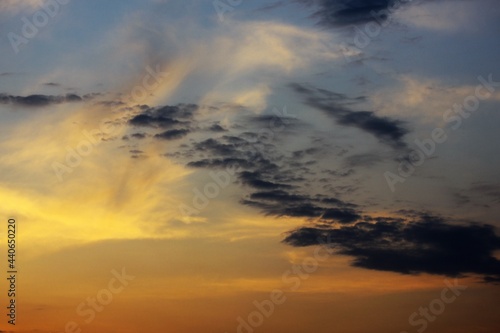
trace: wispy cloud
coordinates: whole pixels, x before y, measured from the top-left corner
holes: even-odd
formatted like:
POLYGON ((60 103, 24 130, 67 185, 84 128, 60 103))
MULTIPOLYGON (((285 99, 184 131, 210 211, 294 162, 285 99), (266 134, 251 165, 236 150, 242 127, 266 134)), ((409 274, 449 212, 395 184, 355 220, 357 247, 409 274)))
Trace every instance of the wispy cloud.
POLYGON ((323 89, 319 89, 312 87, 308 87, 295 83, 289 85, 295 92, 304 97, 304 103, 317 109, 322 111, 326 114, 334 119, 338 124, 357 128, 373 135, 381 141, 402 149, 407 145, 403 142, 403 138, 408 132, 404 125, 404 121, 376 115, 374 111, 356 111, 350 106, 366 99, 362 96, 355 98, 351 98, 345 95, 323 89))

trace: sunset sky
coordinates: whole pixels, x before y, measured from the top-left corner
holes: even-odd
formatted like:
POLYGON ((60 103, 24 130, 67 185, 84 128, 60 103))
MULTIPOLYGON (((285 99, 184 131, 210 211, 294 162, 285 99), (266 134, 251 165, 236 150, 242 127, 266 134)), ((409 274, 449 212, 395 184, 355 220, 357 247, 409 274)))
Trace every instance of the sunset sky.
POLYGON ((210 333, 328 333, 498 332, 500 328, 500 149, 500 65, 500 7, 495 0, 57 0, 0 0, 0 253, 2 265, 0 332, 47 333, 55 332, 122 333, 143 332, 210 333), (8 325, 7 219, 17 221, 17 325, 8 325))

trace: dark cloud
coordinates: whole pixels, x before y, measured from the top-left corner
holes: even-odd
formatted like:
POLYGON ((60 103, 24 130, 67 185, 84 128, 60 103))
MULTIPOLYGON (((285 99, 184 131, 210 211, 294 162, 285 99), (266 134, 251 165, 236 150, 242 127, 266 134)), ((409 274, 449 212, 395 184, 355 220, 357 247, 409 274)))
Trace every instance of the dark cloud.
POLYGON ((376 116, 372 111, 363 111, 357 112, 353 111, 337 117, 338 123, 343 125, 356 127, 367 132, 372 134, 383 141, 393 143, 399 146, 404 146, 401 140, 404 135, 407 134, 407 130, 401 126, 404 124, 399 120, 395 120, 385 117, 376 116))
POLYGON ((148 126, 153 127, 167 128, 182 124, 184 123, 172 118, 151 116, 147 114, 141 114, 136 116, 130 120, 130 124, 140 127, 144 127, 148 126))
POLYGON ((143 139, 147 137, 147 134, 145 133, 134 133, 130 135, 132 138, 139 139, 143 139))
POLYGON ((250 206, 261 209, 266 215, 295 217, 314 218, 319 217, 325 211, 322 208, 309 203, 302 203, 299 201, 294 204, 289 204, 285 206, 279 207, 278 203, 279 201, 272 202, 272 200, 269 201, 263 200, 260 201, 248 199, 243 199, 241 202, 242 204, 250 206))
POLYGON ((293 83, 288 86, 305 98, 304 103, 321 111, 334 119, 338 124, 357 128, 374 136, 383 142, 391 145, 397 148, 405 148, 406 144, 403 142, 403 138, 408 132, 402 121, 397 120, 386 117, 377 116, 373 111, 356 111, 351 109, 351 106, 364 100, 364 96, 352 98, 342 94, 326 90, 309 87, 296 83, 293 83))
POLYGON ((348 156, 345 160, 346 165, 349 167, 357 167, 361 166, 366 167, 370 167, 382 161, 383 161, 383 157, 379 154, 370 153, 366 153, 364 154, 359 154, 348 156))
POLYGON ((169 106, 169 105, 158 108, 153 111, 154 114, 161 117, 177 118, 184 119, 191 119, 196 111, 199 109, 199 106, 195 104, 179 104, 175 106, 169 106))
POLYGON ((196 161, 192 161, 187 165, 192 166, 198 166, 203 165, 206 167, 213 167, 218 168, 224 165, 223 161, 229 159, 235 159, 239 160, 242 167, 253 170, 264 169, 269 172, 276 171, 279 167, 271 160, 276 158, 276 156, 271 156, 267 150, 269 147, 258 145, 258 142, 251 142, 241 137, 229 136, 223 136, 217 139, 211 138, 201 141, 192 144, 191 148, 184 153, 192 160, 199 156, 202 163, 196 163, 196 161), (208 159, 204 156, 208 155, 212 157, 208 159))
POLYGON ((283 189, 278 190, 262 191, 252 193, 247 199, 241 200, 242 204, 262 209, 260 210, 267 215, 315 218, 328 222, 349 223, 354 222, 361 218, 360 212, 354 209, 356 205, 345 202, 337 198, 322 196, 313 197, 306 195, 289 192, 283 189))
POLYGON ((265 176, 262 172, 258 172, 242 171, 238 176, 242 183, 257 189, 264 189, 268 190, 273 189, 290 188, 293 186, 286 184, 275 183, 270 181, 264 180, 265 176))
POLYGON ((300 159, 313 155, 319 151, 319 149, 317 148, 307 148, 309 149, 298 150, 293 152, 293 158, 300 159))
MULTIPOLYGON (((240 126, 238 129, 231 127, 223 132, 217 129, 203 133, 209 133, 209 138, 201 139, 190 136, 190 140, 179 145, 177 151, 164 154, 169 157, 184 160, 187 167, 210 169, 236 169, 237 182, 251 191, 241 200, 243 204, 258 208, 268 215, 314 218, 330 222, 348 223, 360 217, 353 204, 346 203, 339 199, 324 195, 310 196, 303 190, 309 185, 307 177, 314 175, 313 167, 318 163, 314 160, 317 154, 321 154, 319 149, 312 147, 286 153, 281 150, 278 134, 286 136, 288 132, 284 130, 286 126, 296 126, 300 123, 297 119, 289 117, 280 118, 276 115, 263 114, 259 115, 245 115, 238 118, 240 126), (261 135, 262 128, 273 135, 261 135)), ((129 123, 155 127, 164 127, 168 118, 168 127, 172 124, 181 127, 179 118, 175 118, 176 110, 171 109, 166 113, 160 109, 150 109, 133 118, 129 123)), ((154 137, 166 139, 177 139, 191 134, 190 128, 205 128, 198 124, 195 115, 183 117, 190 121, 191 127, 170 129, 154 137)))
MULTIPOLYGON (((241 151, 238 151, 238 144, 228 144, 222 143, 215 139, 210 138, 200 142, 196 143, 194 148, 200 151, 204 151, 216 156, 235 156, 240 155, 241 151)), ((248 142, 243 142, 240 144, 245 144, 248 142)))
POLYGON ((202 168, 210 168, 208 169, 216 168, 214 169, 222 168, 226 169, 227 168, 235 169, 240 167, 247 168, 251 168, 255 165, 245 159, 233 158, 216 158, 214 159, 205 159, 194 161, 187 163, 187 166, 191 167, 202 168))
MULTIPOLYGON (((201 139, 190 136, 189 142, 184 141, 175 152, 164 154, 169 157, 184 160, 187 167, 210 169, 231 169, 236 170, 237 181, 251 191, 241 200, 243 204, 258 208, 267 215, 315 218, 328 222, 349 223, 361 217, 355 209, 356 205, 325 195, 309 196, 304 188, 310 185, 308 177, 313 176, 316 156, 322 153, 318 148, 312 147, 286 153, 281 149, 279 134, 285 136, 291 134, 300 123, 299 119, 271 114, 249 115, 238 116, 238 129, 232 126, 222 132, 218 122, 213 122, 212 130, 203 132, 206 138, 201 139)), ((164 108, 149 109, 131 119, 129 123, 136 126, 163 127, 182 127, 168 130, 154 137, 166 139, 178 139, 192 133, 191 128, 207 128, 198 124, 195 114, 190 113, 182 118, 190 122, 189 127, 181 123, 185 120, 176 117, 181 114, 176 108, 164 108)), ((324 94, 330 94, 325 90, 324 94)))
POLYGON ((496 284, 500 284, 500 277, 487 276, 483 278, 484 282, 487 283, 496 284))
POLYGON ((129 151, 131 152, 129 153, 136 154, 140 154, 144 153, 142 150, 134 149, 129 151))
POLYGON ((258 192, 251 194, 250 198, 254 200, 259 200, 272 201, 285 204, 290 203, 307 201, 307 198, 303 196, 288 193, 282 190, 273 190, 275 191, 258 192))
POLYGON ((169 128, 181 125, 182 126, 189 126, 194 114, 199 108, 196 104, 179 104, 175 106, 168 106, 170 105, 152 109, 151 108, 147 109, 142 113, 133 117, 129 121, 130 124, 135 126, 142 127, 169 128))
POLYGON ((155 135, 155 139, 156 138, 167 140, 174 140, 179 139, 187 135, 190 131, 186 129, 175 129, 171 130, 168 130, 164 132, 155 135))
POLYGON ((391 14, 398 8, 411 0, 294 0, 297 2, 314 8, 313 17, 317 20, 319 24, 329 27, 342 27, 367 23, 374 21, 380 24, 389 19, 391 14))
POLYGON ((280 116, 267 114, 263 114, 261 115, 254 115, 250 116, 245 119, 250 124, 259 126, 261 128, 266 128, 270 130, 273 130, 277 128, 290 128, 298 125, 298 119, 291 117, 280 116))
MULTIPOLYGON (((241 204, 259 209, 263 214, 272 216, 304 218, 309 225, 290 232, 283 241, 287 244, 297 246, 317 245, 328 241, 340 254, 354 257, 353 265, 364 268, 410 274, 424 273, 457 276, 468 274, 480 274, 488 282, 496 282, 500 277, 499 261, 492 254, 500 247, 500 242, 492 227, 478 224, 458 225, 450 223, 444 218, 416 211, 406 210, 397 212, 401 217, 391 218, 366 216, 362 207, 341 199, 340 195, 354 191, 352 184, 336 184, 355 173, 353 168, 369 166, 381 160, 375 152, 346 156, 348 152, 341 147, 330 147, 338 152, 331 155, 345 160, 345 166, 340 170, 325 170, 325 166, 316 166, 316 161, 328 151, 327 146, 314 140, 310 142, 313 146, 304 145, 301 149, 289 151, 281 145, 287 141, 278 136, 295 135, 293 131, 273 132, 274 137, 266 138, 259 134, 259 129, 270 129, 270 121, 278 121, 271 115, 249 115, 237 117, 239 127, 229 126, 226 131, 214 130, 195 132, 199 128, 208 128, 199 124, 195 113, 196 107, 178 106, 172 107, 148 108, 131 120, 129 124, 168 129, 154 137, 170 140, 189 137, 177 145, 178 149, 165 155, 182 161, 189 167, 208 169, 231 169, 235 171, 236 182, 242 185, 245 192, 240 200, 241 204)), ((291 88, 305 98, 306 103, 319 109, 329 115, 340 124, 361 129, 392 145, 403 145, 402 137, 406 133, 400 123, 394 120, 379 117, 369 111, 354 111, 350 108, 364 97, 351 98, 341 94, 308 86, 295 84, 291 88)), ((497 188, 477 183, 475 190, 496 198, 497 188)), ((137 148, 131 151, 133 158, 147 158, 137 148)), ((145 134, 137 133, 128 137, 137 139, 144 138, 145 134)), ((208 124, 219 125, 214 120, 208 124)), ((290 122, 282 122, 286 127, 290 122)))
POLYGON ((323 215, 322 214, 322 219, 327 220, 332 220, 337 221, 343 223, 349 223, 354 222, 361 218, 361 217, 357 212, 352 209, 339 209, 334 208, 330 209, 327 209, 323 215))
POLYGON ((412 214, 408 217, 402 218, 370 218, 352 225, 333 228, 323 226, 305 227, 290 232, 284 240, 286 244, 299 247, 328 243, 337 250, 339 254, 346 255, 354 257, 353 266, 376 270, 397 272, 404 274, 415 274, 424 273, 451 276, 462 276, 468 274, 480 274, 487 282, 496 281, 500 278, 500 261, 494 257, 494 252, 500 248, 500 237, 496 236, 493 226, 474 224, 459 225, 450 223, 443 218, 425 214, 412 214))
POLYGON ((82 97, 79 96, 75 94, 67 94, 64 99, 64 102, 78 102, 83 100, 82 97))
POLYGON ((78 102, 83 101, 83 98, 75 94, 69 94, 57 96, 49 95, 40 95, 40 94, 24 96, 17 96, 4 94, 0 94, 0 104, 14 105, 28 107, 43 107, 51 105, 64 103, 71 102, 78 102))
POLYGON ((43 84, 46 86, 55 87, 60 87, 61 85, 57 83, 52 82, 48 82, 43 84))
POLYGON ((209 129, 210 131, 215 132, 226 132, 227 130, 223 128, 223 127, 218 124, 213 124, 209 129))
POLYGON ((225 135, 220 138, 223 140, 234 145, 245 145, 249 142, 248 141, 240 137, 227 135, 225 135))
POLYGON ((85 100, 90 100, 100 97, 104 96, 104 94, 102 93, 89 93, 84 95, 81 97, 85 100))
POLYGON ((328 197, 323 195, 319 195, 318 197, 317 195, 316 201, 323 203, 337 206, 342 207, 349 207, 354 208, 352 207, 357 207, 357 205, 343 202, 343 201, 336 198, 328 197))

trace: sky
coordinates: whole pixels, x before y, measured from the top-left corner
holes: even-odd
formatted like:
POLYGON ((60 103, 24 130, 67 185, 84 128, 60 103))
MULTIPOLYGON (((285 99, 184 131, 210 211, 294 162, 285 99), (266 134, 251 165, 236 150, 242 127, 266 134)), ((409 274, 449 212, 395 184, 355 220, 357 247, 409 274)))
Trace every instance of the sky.
POLYGON ((500 268, 500 179, 499 168, 500 48, 500 7, 497 0, 86 0, 0 0, 0 249, 2 265, 0 332, 49 333, 176 332, 180 333, 327 332, 352 333, 499 332, 500 268), (9 295, 8 236, 9 221, 16 222, 15 296, 9 295), (6 308, 14 301, 15 311, 6 308))

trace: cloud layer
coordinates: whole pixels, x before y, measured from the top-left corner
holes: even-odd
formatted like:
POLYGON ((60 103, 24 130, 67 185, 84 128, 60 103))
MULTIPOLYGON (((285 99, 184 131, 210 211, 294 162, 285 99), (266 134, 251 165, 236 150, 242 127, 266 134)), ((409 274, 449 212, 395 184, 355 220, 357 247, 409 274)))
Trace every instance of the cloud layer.
POLYGON ((300 228, 289 233, 283 242, 298 247, 322 244, 328 244, 335 248, 340 254, 353 257, 353 266, 376 270, 389 271, 405 274, 415 274, 426 273, 457 277, 472 274, 482 276, 483 280, 487 282, 500 281, 500 260, 494 257, 494 252, 500 249, 500 240, 492 226, 481 224, 456 224, 443 218, 422 213, 406 212, 405 217, 397 218, 366 218, 352 225, 333 228, 327 226, 309 227, 300 228))
POLYGON ((19 96, 4 94, 0 94, 0 104, 28 107, 35 108, 39 107, 43 107, 51 105, 72 102, 79 102, 92 97, 89 95, 82 97, 76 94, 56 95, 58 96, 51 95, 47 95, 37 94, 25 96, 19 96))

